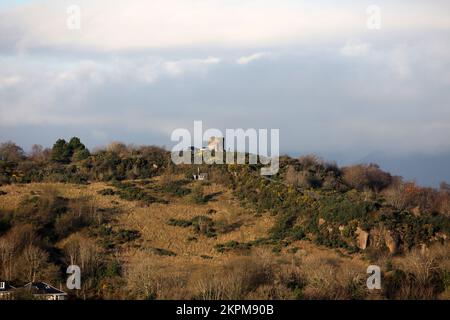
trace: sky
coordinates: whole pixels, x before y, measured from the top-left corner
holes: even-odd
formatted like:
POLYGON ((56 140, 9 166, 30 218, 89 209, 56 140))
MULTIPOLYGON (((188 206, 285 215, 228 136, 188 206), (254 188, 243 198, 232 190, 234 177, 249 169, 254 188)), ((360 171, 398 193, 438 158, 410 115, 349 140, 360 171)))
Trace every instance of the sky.
POLYGON ((450 2, 445 0, 418 1, 380 0, 305 1, 255 0, 133 0, 129 1, 109 0, 1 0, 0 5, 0 141, 12 140, 26 148, 35 143, 50 146, 59 137, 79 136, 89 147, 105 145, 112 141, 171 146, 170 135, 175 128, 192 129, 194 120, 202 120, 205 128, 255 128, 280 129, 280 150, 288 154, 316 153, 332 160, 351 163, 375 153, 402 156, 410 154, 437 154, 450 152, 450 2), (368 28, 368 8, 374 5, 380 9, 380 28, 368 28), (80 28, 73 28, 73 6, 80 9, 80 28))

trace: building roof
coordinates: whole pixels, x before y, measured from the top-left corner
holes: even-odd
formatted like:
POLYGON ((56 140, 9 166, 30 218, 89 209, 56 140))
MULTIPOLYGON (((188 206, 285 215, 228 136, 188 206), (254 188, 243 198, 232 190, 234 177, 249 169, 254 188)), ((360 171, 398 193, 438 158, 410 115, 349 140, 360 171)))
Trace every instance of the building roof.
POLYGON ((0 293, 3 292, 7 292, 17 289, 14 286, 10 285, 11 284, 7 281, 4 281, 0 280, 0 293))
POLYGON ((44 282, 35 282, 31 283, 31 282, 24 286, 24 288, 31 288, 32 294, 45 295, 52 295, 59 294, 59 295, 63 294, 65 295, 66 293, 44 282))

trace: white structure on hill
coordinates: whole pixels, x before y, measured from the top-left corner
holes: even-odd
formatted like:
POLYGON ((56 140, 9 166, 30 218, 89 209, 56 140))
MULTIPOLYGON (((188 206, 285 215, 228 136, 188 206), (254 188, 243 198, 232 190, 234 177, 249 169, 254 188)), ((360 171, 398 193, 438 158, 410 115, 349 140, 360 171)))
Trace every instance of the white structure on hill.
POLYGON ((209 151, 222 152, 224 151, 225 142, 223 137, 210 137, 208 141, 208 149, 209 151))

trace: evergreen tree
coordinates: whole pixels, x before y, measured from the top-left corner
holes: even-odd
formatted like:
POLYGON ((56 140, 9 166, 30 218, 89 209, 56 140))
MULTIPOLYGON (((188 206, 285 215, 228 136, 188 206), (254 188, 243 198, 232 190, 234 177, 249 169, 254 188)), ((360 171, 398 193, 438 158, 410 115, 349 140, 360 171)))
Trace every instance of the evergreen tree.
POLYGON ((51 152, 52 157, 52 161, 60 163, 69 163, 70 161, 71 155, 68 146, 67 142, 63 139, 58 139, 52 148, 52 154, 51 152))

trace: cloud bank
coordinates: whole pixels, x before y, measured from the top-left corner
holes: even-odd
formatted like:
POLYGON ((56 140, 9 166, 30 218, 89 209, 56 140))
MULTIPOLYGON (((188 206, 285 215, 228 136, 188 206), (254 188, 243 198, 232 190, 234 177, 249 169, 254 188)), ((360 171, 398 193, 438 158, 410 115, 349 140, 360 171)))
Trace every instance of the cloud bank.
POLYGON ((0 15, 0 140, 12 139, 26 146, 36 142, 48 145, 59 136, 78 135, 91 146, 118 139, 138 143, 170 144, 170 132, 177 127, 191 127, 194 120, 202 120, 212 128, 280 128, 282 152, 343 153, 355 159, 376 150, 399 153, 450 151, 450 46, 447 40, 450 34, 449 3, 445 1, 378 1, 382 16, 380 31, 368 30, 366 26, 368 1, 239 1, 197 0, 109 1, 103 0, 77 1, 81 11, 81 30, 67 29, 67 8, 73 1, 32 1, 22 5, 1 7, 0 15))

